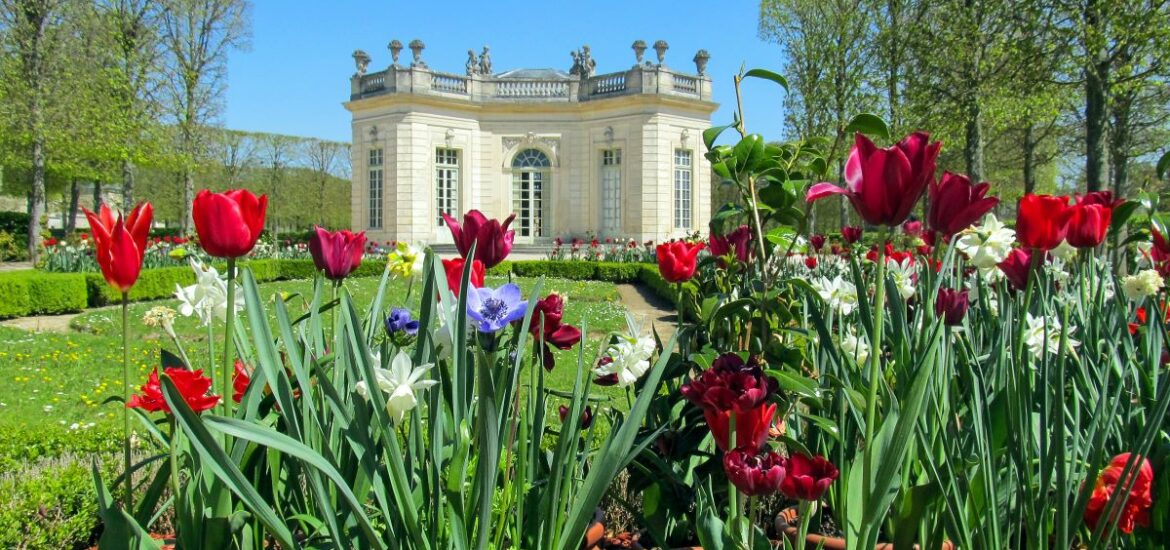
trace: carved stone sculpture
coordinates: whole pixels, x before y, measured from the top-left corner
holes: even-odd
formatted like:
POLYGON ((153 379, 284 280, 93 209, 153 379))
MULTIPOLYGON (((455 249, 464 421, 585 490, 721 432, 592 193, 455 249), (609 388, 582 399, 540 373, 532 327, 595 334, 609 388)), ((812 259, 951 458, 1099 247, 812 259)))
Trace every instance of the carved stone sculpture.
POLYGON ((413 58, 411 65, 411 67, 423 68, 427 68, 427 64, 422 60, 422 53, 425 48, 425 44, 419 39, 414 39, 409 43, 409 47, 412 52, 413 58))
POLYGON ((664 65, 665 54, 669 47, 668 43, 664 40, 658 40, 654 43, 653 47, 657 55, 658 65, 664 65))
POLYGON ((642 40, 636 40, 631 47, 634 50, 636 58, 636 62, 635 65, 641 65, 643 62, 644 54, 647 48, 646 42, 642 40))
POLYGON ((466 75, 471 76, 477 74, 478 70, 478 61, 474 50, 468 49, 468 58, 465 64, 466 75))
POLYGON ((591 51, 589 45, 583 45, 579 58, 580 56, 581 73, 582 77, 587 78, 591 77, 595 73, 596 65, 596 61, 591 56, 591 51))
POLYGON ((700 49, 695 55, 693 59, 695 63, 698 75, 704 75, 710 56, 708 52, 704 49, 700 49))
POLYGON ((400 52, 403 50, 403 46, 402 42, 397 39, 393 39, 388 45, 388 48, 390 51, 392 59, 392 65, 396 67, 398 66, 400 52))
POLYGON ((368 66, 371 60, 370 56, 364 51, 359 49, 354 51, 352 55, 354 60, 357 73, 360 76, 366 74, 368 66))
POLYGON ((485 45, 478 59, 478 69, 479 73, 488 76, 492 75, 492 62, 490 56, 489 47, 485 45))
POLYGON ((568 73, 573 76, 577 76, 581 75, 582 71, 582 67, 580 61, 580 55, 578 51, 569 51, 573 61, 572 65, 568 73))

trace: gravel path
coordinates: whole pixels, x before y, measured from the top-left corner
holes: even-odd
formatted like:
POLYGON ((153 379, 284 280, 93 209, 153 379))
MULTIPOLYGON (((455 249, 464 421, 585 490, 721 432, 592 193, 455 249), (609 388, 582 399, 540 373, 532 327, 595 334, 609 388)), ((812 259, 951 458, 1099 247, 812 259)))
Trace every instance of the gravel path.
POLYGON ((71 321, 80 314, 77 313, 61 315, 24 317, 0 321, 0 325, 22 329, 34 332, 56 332, 63 333, 72 331, 70 325, 71 321))
POLYGON ((672 305, 655 294, 646 287, 629 284, 619 284, 617 286, 622 302, 635 317, 642 320, 647 331, 653 326, 664 343, 669 340, 674 333, 677 321, 677 316, 672 305))

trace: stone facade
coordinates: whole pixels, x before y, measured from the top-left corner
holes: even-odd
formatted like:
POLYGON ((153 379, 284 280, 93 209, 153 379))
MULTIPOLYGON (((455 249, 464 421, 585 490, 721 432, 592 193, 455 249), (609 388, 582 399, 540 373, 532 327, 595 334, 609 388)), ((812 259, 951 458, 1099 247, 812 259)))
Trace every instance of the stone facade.
POLYGON ((625 71, 597 75, 588 46, 572 53, 572 68, 567 72, 551 69, 522 69, 493 73, 489 49, 469 50, 464 75, 431 70, 423 58, 424 43, 410 41, 411 62, 399 64, 402 42, 395 40, 388 45, 393 61, 384 71, 369 73, 370 56, 360 50, 354 53, 355 66, 347 108, 352 114, 353 224, 378 240, 404 240, 414 243, 449 243, 450 235, 439 219, 440 210, 456 215, 473 208, 500 219, 516 211, 517 242, 539 243, 584 235, 659 241, 705 228, 710 216, 710 167, 703 155, 702 135, 717 105, 711 101, 711 80, 704 72, 709 55, 701 50, 694 58, 697 74, 679 72, 665 65, 666 41, 654 43, 657 63, 642 59, 647 46, 640 40, 633 45, 637 64, 625 71))

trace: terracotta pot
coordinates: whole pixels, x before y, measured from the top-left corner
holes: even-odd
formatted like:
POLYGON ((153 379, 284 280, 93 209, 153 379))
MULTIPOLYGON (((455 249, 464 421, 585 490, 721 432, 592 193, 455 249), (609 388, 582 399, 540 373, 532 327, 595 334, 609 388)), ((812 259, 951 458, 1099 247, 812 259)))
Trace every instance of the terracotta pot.
POLYGON ((606 530, 603 520, 603 512, 599 509, 596 510, 594 518, 588 527, 581 545, 581 550, 598 550, 598 546, 605 536, 606 530))
MULTIPOLYGON (((791 542, 795 544, 799 535, 799 519, 797 507, 789 507, 780 512, 777 516, 775 522, 776 531, 784 534, 791 542)), ((805 550, 812 550, 820 549, 829 550, 845 550, 847 546, 845 539, 838 537, 830 537, 818 534, 807 534, 805 542, 805 550)), ((889 543, 879 543, 875 546, 875 550, 894 550, 894 545, 889 543)), ((940 550, 954 550, 954 546, 949 540, 941 545, 940 550)), ((915 544, 913 550, 920 550, 919 545, 915 544)))

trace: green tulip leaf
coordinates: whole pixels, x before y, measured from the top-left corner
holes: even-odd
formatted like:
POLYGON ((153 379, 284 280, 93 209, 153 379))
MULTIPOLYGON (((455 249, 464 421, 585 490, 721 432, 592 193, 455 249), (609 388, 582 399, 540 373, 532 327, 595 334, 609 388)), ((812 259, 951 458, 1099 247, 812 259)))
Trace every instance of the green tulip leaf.
POLYGON ((855 116, 843 130, 847 134, 857 132, 868 136, 877 137, 887 140, 891 139, 889 127, 885 121, 880 117, 874 114, 866 113, 862 113, 855 116))
POLYGON ((707 129, 702 132, 702 136, 705 147, 709 150, 713 150, 715 140, 726 130, 735 126, 737 124, 734 123, 726 125, 713 127, 707 129))
POLYGON ((1166 151, 1158 160, 1156 166, 1156 172, 1159 179, 1164 179, 1170 171, 1170 151, 1166 151))
POLYGON ((777 83, 787 92, 790 89, 788 83, 785 77, 775 72, 763 69, 751 69, 744 74, 744 78, 753 77, 768 80, 777 83))

